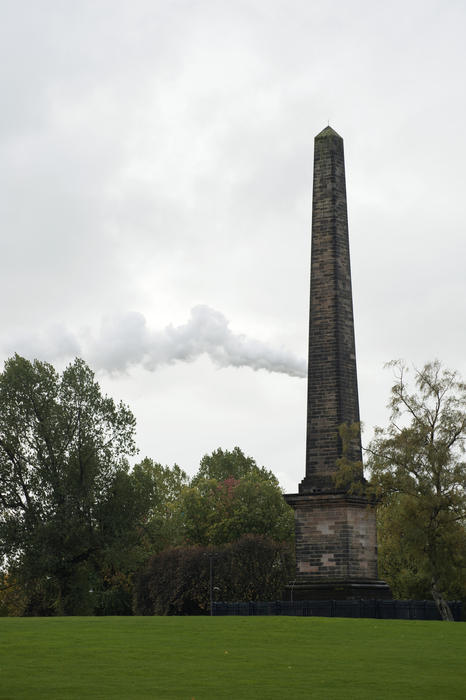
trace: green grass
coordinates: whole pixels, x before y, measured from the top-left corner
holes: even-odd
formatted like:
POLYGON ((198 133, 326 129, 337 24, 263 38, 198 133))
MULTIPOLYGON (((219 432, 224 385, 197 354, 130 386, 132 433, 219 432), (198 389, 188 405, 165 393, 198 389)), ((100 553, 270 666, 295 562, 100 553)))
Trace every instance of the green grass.
POLYGON ((21 698, 34 699, 105 698, 119 699, 146 698, 187 700, 224 699, 296 700, 301 698, 374 700, 416 698, 441 700, 466 697, 466 625, 457 623, 277 617, 136 617, 126 618, 0 618, 0 699, 5 700, 21 698))

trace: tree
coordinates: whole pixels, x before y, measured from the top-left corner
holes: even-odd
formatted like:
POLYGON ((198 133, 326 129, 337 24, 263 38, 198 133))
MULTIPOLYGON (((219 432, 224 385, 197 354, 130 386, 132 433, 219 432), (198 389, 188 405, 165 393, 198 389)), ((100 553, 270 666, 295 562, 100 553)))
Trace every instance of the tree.
POLYGON ((175 465, 172 470, 146 459, 135 467, 132 475, 144 491, 152 493, 152 508, 143 529, 147 552, 152 545, 154 554, 139 570, 135 577, 135 610, 137 614, 197 614, 206 612, 209 600, 209 562, 207 554, 214 554, 215 585, 220 587, 223 600, 272 599, 278 595, 291 573, 293 526, 293 510, 285 503, 276 479, 271 472, 258 466, 236 446, 231 452, 219 449, 203 457, 198 472, 189 484, 186 474, 175 465))
POLYGON ((167 466, 163 466, 146 457, 139 463, 135 465, 131 473, 131 478, 135 487, 140 494, 148 499, 148 507, 146 516, 141 524, 141 544, 146 553, 146 557, 169 547, 182 544, 183 540, 180 512, 177 503, 184 489, 189 483, 189 479, 186 473, 176 464, 171 468, 167 466))
POLYGON ((178 502, 178 506, 185 543, 201 545, 217 545, 235 540, 246 534, 252 534, 268 536, 277 541, 291 541, 293 536, 293 511, 285 502, 279 488, 268 480, 262 480, 254 476, 247 476, 241 479, 230 478, 220 481, 213 479, 198 479, 193 486, 184 489, 178 502))
POLYGON ((378 428, 369 449, 369 465, 372 475, 372 484, 380 504, 379 509, 382 571, 389 577, 396 572, 391 582, 395 590, 410 592, 430 590, 443 619, 453 619, 445 598, 459 593, 466 569, 466 539, 465 530, 466 508, 466 464, 464 460, 466 428, 466 386, 455 372, 443 368, 436 360, 415 371, 416 391, 411 393, 407 381, 408 368, 400 362, 390 363, 396 370, 396 380, 392 388, 390 404, 391 413, 389 425, 385 430, 378 428))
POLYGON ((246 534, 254 534, 268 536, 277 541, 291 541, 293 537, 293 510, 285 503, 277 480, 273 473, 263 467, 258 467, 254 459, 245 455, 239 447, 234 447, 232 451, 218 449, 202 458, 198 472, 191 481, 190 485, 183 488, 175 506, 176 518, 184 544, 199 545, 217 545, 235 540, 246 534))
POLYGON ((206 454, 201 460, 199 470, 191 482, 194 486, 199 480, 214 479, 220 482, 231 478, 238 480, 247 477, 254 477, 259 480, 264 481, 268 481, 278 487, 278 481, 272 472, 262 467, 258 467, 254 459, 245 455, 239 447, 235 446, 232 451, 226 450, 219 448, 210 455, 206 454))
POLYGON ((134 524, 143 514, 146 504, 131 484, 126 457, 135 454, 134 438, 135 418, 127 407, 103 395, 89 367, 78 358, 59 375, 49 363, 28 360, 16 355, 5 362, 4 372, 0 374, 0 555, 4 570, 24 588, 29 602, 25 612, 31 614, 69 614, 93 611, 92 590, 104 567, 118 567, 130 549, 124 545, 134 532, 134 524))

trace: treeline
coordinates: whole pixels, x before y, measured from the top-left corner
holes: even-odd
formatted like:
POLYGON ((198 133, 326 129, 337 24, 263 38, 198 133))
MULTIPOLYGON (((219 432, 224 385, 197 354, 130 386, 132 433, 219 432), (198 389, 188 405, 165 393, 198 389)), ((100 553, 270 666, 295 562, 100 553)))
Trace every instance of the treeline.
POLYGON ((198 472, 191 480, 179 466, 167 467, 146 458, 130 469, 128 459, 136 453, 134 441, 135 419, 128 407, 103 395, 91 369, 79 358, 60 374, 47 362, 31 362, 17 355, 7 361, 0 379, 0 552, 2 571, 0 585, 0 615, 132 614, 133 610, 169 613, 207 610, 209 596, 207 591, 209 574, 204 553, 215 553, 215 586, 224 600, 236 597, 276 597, 292 572, 293 513, 285 503, 274 475, 236 448, 231 451, 218 450, 202 458, 198 472))
MULTIPOLYGON (((293 577, 293 513, 285 503, 275 476, 236 447, 230 451, 219 449, 204 457, 192 479, 178 466, 166 467, 146 457, 130 470, 129 459, 135 455, 135 419, 128 407, 103 395, 91 369, 78 358, 60 374, 48 363, 27 360, 17 355, 7 361, 0 377, 0 615, 27 615, 188 614, 208 611, 212 563, 214 597, 218 600, 273 600, 293 577)), ((341 457, 336 485, 354 491, 363 490, 378 507, 379 573, 390 585, 396 598, 433 598, 447 620, 446 599, 466 599, 466 386, 457 375, 434 362, 415 372, 414 386, 410 385, 406 368, 398 362, 390 400, 391 416, 387 428, 377 430, 365 456, 371 480, 360 481, 361 466, 341 457)), ((343 446, 354 438, 359 426, 341 426, 343 446)))
POLYGON ((213 600, 232 601, 275 600, 280 599, 282 590, 292 577, 294 565, 293 553, 289 543, 275 541, 265 536, 248 534, 232 542, 214 547, 180 547, 166 550, 152 557, 136 578, 134 597, 134 609, 136 614, 144 615, 191 614, 203 614, 209 610, 210 594, 213 600), (210 588, 210 573, 212 569, 212 592, 210 588))

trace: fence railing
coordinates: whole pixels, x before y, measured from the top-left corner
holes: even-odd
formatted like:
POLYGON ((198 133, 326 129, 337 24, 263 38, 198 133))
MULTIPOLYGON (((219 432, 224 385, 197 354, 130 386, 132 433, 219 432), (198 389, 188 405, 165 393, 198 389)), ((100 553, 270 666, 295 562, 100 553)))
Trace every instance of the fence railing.
MULTIPOLYGON (((425 620, 441 620, 440 615, 434 601, 428 600, 421 601, 413 600, 388 600, 363 599, 359 600, 326 600, 312 601, 228 602, 215 602, 212 609, 213 615, 226 615, 258 616, 271 615, 312 616, 359 618, 398 619, 425 620)), ((462 603, 458 601, 448 602, 455 621, 461 621, 462 603)))

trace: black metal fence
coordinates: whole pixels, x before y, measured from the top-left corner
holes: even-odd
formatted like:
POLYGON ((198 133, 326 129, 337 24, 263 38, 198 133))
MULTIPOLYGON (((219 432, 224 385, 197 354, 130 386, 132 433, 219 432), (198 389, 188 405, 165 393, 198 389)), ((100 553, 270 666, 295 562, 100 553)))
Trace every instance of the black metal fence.
MULTIPOLYGON (((354 618, 402 619, 421 620, 441 620, 440 615, 434 602, 430 600, 421 601, 411 600, 362 600, 336 600, 302 601, 242 602, 219 602, 213 603, 212 613, 219 616, 226 615, 258 616, 275 615, 341 617, 354 618)), ((452 601, 449 605, 455 621, 461 621, 462 603, 458 601, 452 601)))

